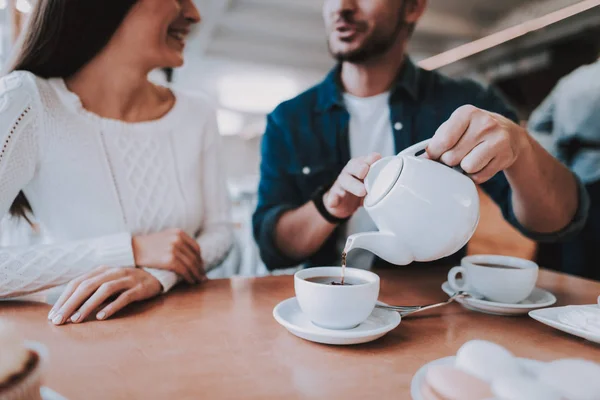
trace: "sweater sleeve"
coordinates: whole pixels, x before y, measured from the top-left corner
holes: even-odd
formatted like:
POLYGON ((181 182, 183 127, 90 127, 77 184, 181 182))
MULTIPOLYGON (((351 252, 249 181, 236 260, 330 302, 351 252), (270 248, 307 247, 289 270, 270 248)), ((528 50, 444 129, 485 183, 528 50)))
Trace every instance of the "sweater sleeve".
POLYGON ((150 274, 159 281, 162 287, 162 292, 165 293, 172 289, 172 287, 176 285, 180 280, 179 276, 175 273, 171 271, 160 269, 144 267, 143 269, 150 274))
POLYGON ((202 169, 201 174, 203 203, 205 207, 203 211, 204 219, 202 227, 196 238, 201 250, 202 257, 206 271, 211 270, 224 260, 233 244, 233 233, 230 215, 231 208, 229 196, 227 190, 223 167, 220 162, 220 138, 215 114, 212 113, 204 134, 202 157, 202 169))
MULTIPOLYGON (((98 266, 130 267, 134 265, 130 233, 117 233, 112 235, 76 241, 40 245, 0 247, 0 297, 11 297, 27 294, 65 283, 82 274, 98 266)), ((36 130, 43 112, 34 76, 26 72, 15 72, 0 79, 0 216, 5 215, 18 194, 35 176, 39 154, 36 130)))

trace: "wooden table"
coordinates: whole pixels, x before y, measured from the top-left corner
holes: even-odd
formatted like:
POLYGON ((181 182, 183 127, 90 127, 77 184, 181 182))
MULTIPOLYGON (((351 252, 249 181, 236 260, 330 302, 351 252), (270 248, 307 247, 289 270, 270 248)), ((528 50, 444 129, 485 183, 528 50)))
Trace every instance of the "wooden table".
MULTIPOLYGON (((505 346, 519 356, 548 361, 559 358, 578 357, 600 361, 600 346, 560 332, 526 317, 499 317, 470 312, 455 304, 403 321, 397 329, 378 341, 360 346, 340 347, 321 345, 302 340, 290 334, 272 318, 272 309, 277 303, 293 295, 293 278, 289 276, 212 281, 201 288, 182 288, 168 295, 133 307, 114 320, 55 327, 46 321, 49 305, 32 303, 0 303, 0 315, 17 323, 28 339, 44 342, 50 350, 50 369, 46 372, 47 385, 72 400, 81 399, 306 399, 314 398, 341 399, 389 398, 408 399, 411 379, 420 366, 432 360, 454 354, 461 345, 470 339, 487 339, 505 346)), ((440 287, 449 268, 407 268, 379 271, 382 278, 381 300, 398 304, 422 304, 443 300, 445 296, 440 287)), ((600 293, 600 284, 543 270, 538 285, 553 292, 562 304, 592 304, 600 293)))

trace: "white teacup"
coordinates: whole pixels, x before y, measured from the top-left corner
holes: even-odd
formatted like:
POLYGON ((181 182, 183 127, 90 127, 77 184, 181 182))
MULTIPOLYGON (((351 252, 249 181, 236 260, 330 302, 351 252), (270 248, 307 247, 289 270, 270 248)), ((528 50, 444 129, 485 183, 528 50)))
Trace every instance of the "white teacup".
POLYGON ((474 255, 463 258, 460 266, 452 268, 448 274, 448 282, 451 288, 456 291, 476 292, 491 301, 514 304, 523 301, 532 293, 537 280, 539 268, 537 264, 531 261, 514 257, 491 255, 474 255), (457 281, 456 276, 462 273, 462 281, 457 281))
POLYGON ((294 278, 295 292, 299 305, 302 310, 314 324, 323 328, 340 330, 353 328, 366 320, 372 312, 378 299, 380 284, 379 276, 369 271, 351 268, 345 268, 345 279, 352 283, 360 281, 360 284, 339 286, 308 281, 307 279, 321 277, 328 277, 333 281, 340 282, 342 267, 318 267, 306 269, 296 272, 294 278))

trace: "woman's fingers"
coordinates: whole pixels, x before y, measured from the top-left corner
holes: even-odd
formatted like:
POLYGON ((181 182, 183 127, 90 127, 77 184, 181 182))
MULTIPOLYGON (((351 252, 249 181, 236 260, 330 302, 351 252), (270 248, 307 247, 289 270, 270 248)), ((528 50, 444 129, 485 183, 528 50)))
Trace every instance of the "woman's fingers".
POLYGON ((121 293, 131 288, 135 283, 134 279, 130 277, 126 277, 120 279, 103 283, 95 292, 70 318, 72 323, 78 323, 83 321, 94 311, 98 308, 111 297, 121 293))
POLYGON ((187 283, 192 285, 196 283, 196 281, 191 271, 193 265, 187 265, 191 263, 179 252, 174 255, 175 258, 174 263, 175 272, 183 278, 187 283))
POLYGON ((58 310, 60 310, 68 299, 72 296, 82 282, 95 276, 105 272, 110 268, 102 266, 97 268, 92 271, 77 278, 68 283, 58 300, 55 303, 48 315, 48 319, 53 321, 57 315, 58 310))
POLYGON ((104 320, 112 316, 130 304, 139 301, 149 298, 156 294, 150 289, 150 286, 136 285, 136 286, 120 294, 116 299, 101 310, 95 317, 99 320, 104 320))
POLYGON ((182 265, 186 268, 193 280, 193 283, 198 283, 203 279, 203 275, 201 271, 202 267, 198 263, 197 257, 195 255, 187 246, 182 246, 182 247, 176 257, 182 265))
POLYGON ((60 325, 69 320, 76 310, 80 308, 87 299, 105 282, 124 277, 127 272, 122 269, 110 269, 98 275, 85 280, 80 283, 72 294, 58 310, 52 320, 53 324, 60 325))

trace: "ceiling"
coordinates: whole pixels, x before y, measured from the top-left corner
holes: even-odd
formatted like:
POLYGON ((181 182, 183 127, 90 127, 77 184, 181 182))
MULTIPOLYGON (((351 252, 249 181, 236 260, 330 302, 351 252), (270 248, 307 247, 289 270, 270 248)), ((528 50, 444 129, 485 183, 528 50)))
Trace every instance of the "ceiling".
MULTIPOLYGON (((206 92, 216 100, 221 110, 220 122, 230 134, 236 133, 259 134, 264 128, 264 114, 270 111, 279 103, 318 82, 334 63, 328 52, 322 18, 322 0, 195 0, 204 19, 191 38, 187 48, 186 66, 177 73, 175 82, 186 89, 206 92)), ((440 53, 505 28, 575 3, 581 0, 429 0, 427 11, 418 24, 410 45, 410 54, 417 61, 440 53)))
MULTIPOLYGON (((204 16, 203 26, 200 30, 200 40, 201 50, 206 56, 268 64, 314 69, 323 71, 331 68, 332 62, 327 49, 321 13, 323 0, 197 0, 201 12, 204 16)), ((424 58, 480 37, 517 7, 536 2, 532 0, 430 0, 427 11, 419 23, 411 44, 411 52, 416 60, 424 58)))

